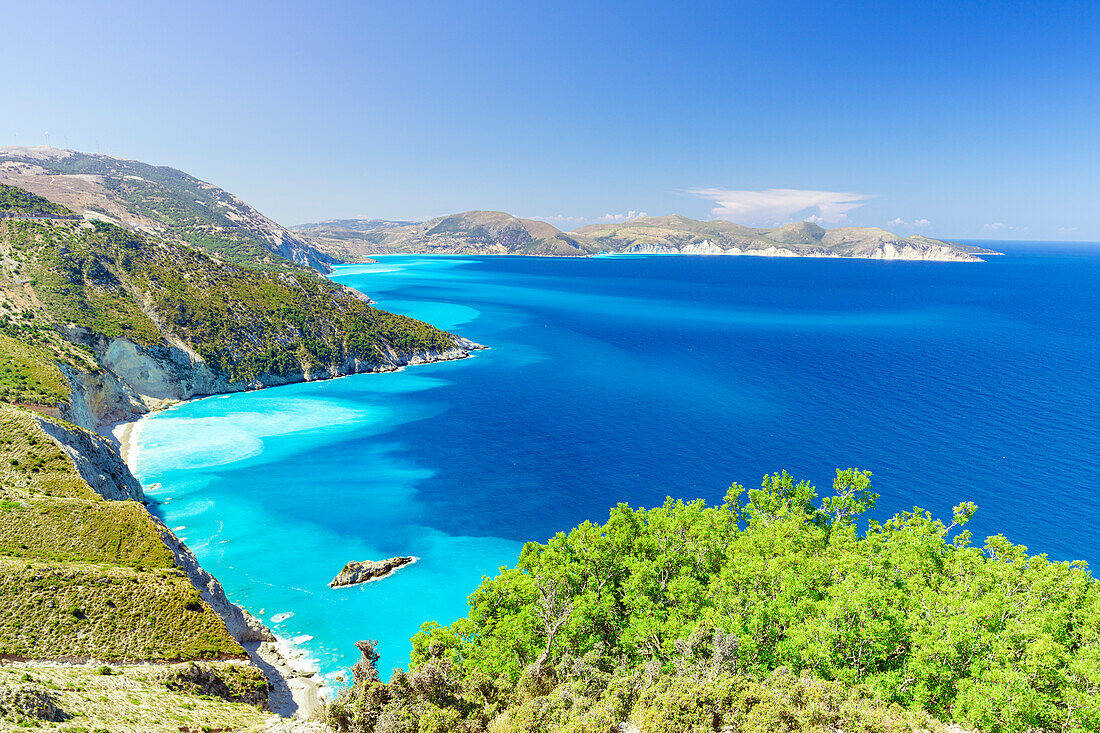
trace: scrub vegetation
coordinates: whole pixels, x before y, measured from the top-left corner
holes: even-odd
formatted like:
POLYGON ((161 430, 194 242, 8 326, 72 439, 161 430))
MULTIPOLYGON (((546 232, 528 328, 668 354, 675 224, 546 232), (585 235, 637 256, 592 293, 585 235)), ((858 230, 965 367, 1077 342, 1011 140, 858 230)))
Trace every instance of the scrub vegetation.
POLYGON ((85 341, 126 337, 142 347, 164 348, 181 343, 232 381, 249 382, 265 375, 284 377, 298 373, 330 372, 356 362, 369 369, 382 363, 386 355, 451 349, 451 336, 422 322, 374 309, 354 293, 312 272, 263 270, 221 262, 191 247, 156 239, 103 222, 92 225, 12 220, 0 225, 11 282, 6 291, 13 303, 20 288, 26 291, 18 323, 7 332, 20 343, 0 342, 0 389, 14 401, 55 406, 68 392, 55 363, 87 368, 88 350, 58 336, 58 327, 78 327, 85 341), (8 371, 2 369, 7 348, 8 371))
POLYGON ((83 480, 70 459, 37 422, 46 419, 8 405, 0 405, 0 655, 36 659, 176 660, 244 656, 244 650, 231 638, 223 622, 201 598, 160 537, 163 530, 137 501, 105 501, 83 480))
MULTIPOLYGON (((125 220, 126 224, 140 226, 154 238, 195 247, 219 259, 240 265, 282 272, 304 272, 307 267, 327 271, 330 259, 269 220, 228 192, 173 168, 105 156, 58 150, 51 154, 24 158, 9 154, 6 159, 33 166, 35 173, 29 179, 13 178, 9 180, 39 188, 69 208, 39 198, 52 208, 42 210, 57 215, 72 215, 70 208, 115 222, 125 220)), ((19 187, 7 186, 0 193, 0 217, 7 198, 21 196, 19 187)))
MULTIPOLYGON (((217 694, 211 685, 184 687, 177 683, 194 675, 188 674, 190 665, 165 668, 137 665, 39 667, 17 664, 0 668, 0 726, 4 730, 23 729, 61 731, 72 733, 168 733, 212 731, 261 731, 270 715, 261 706, 226 698, 217 694)), ((201 668, 211 677, 231 683, 234 687, 254 689, 266 682, 256 669, 232 662, 203 662, 201 668)))
POLYGON ((1100 730, 1100 586, 1081 563, 1053 562, 997 535, 976 546, 964 526, 977 507, 961 503, 948 525, 918 508, 857 529, 857 522, 875 503, 868 472, 839 470, 832 494, 820 500, 814 488, 783 473, 767 477, 757 491, 733 485, 721 506, 673 501, 649 510, 619 505, 604 525, 586 523, 543 544, 526 544, 516 566, 485 582, 470 598, 470 615, 445 628, 431 622, 414 638, 410 669, 382 684, 373 668, 374 648, 366 641, 354 684, 329 710, 329 722, 339 731, 601 731, 628 719, 647 733, 686 731, 880 731, 941 730, 945 721, 988 732, 1100 730))

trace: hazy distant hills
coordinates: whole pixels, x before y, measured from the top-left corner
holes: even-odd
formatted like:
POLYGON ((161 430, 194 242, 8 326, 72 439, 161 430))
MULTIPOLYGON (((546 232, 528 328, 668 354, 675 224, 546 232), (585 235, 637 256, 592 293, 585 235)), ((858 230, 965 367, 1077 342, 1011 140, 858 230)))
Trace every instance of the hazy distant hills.
POLYGON ((801 221, 774 228, 751 228, 721 220, 702 222, 679 216, 640 218, 617 224, 587 226, 573 233, 588 239, 601 251, 633 253, 682 253, 820 257, 842 257, 883 259, 975 261, 979 254, 998 254, 991 250, 952 243, 920 236, 903 238, 879 228, 849 227, 826 229, 812 222, 801 221))
POLYGON ((878 228, 848 227, 825 229, 811 222, 798 222, 775 228, 752 228, 722 220, 698 221, 683 216, 643 217, 615 224, 596 224, 566 234, 546 222, 518 218, 502 212, 472 211, 433 219, 419 224, 378 220, 336 220, 291 228, 326 254, 344 261, 357 261, 375 254, 414 253, 477 254, 515 254, 561 256, 586 256, 602 253, 663 254, 715 254, 802 257, 841 257, 883 259, 976 261, 994 251, 918 236, 903 238, 878 228))
POLYGON ((419 253, 436 254, 513 254, 555 256, 587 256, 596 252, 587 239, 564 233, 546 222, 518 218, 507 213, 490 211, 470 211, 415 223, 384 221, 372 228, 367 223, 378 220, 337 220, 291 227, 295 233, 302 235, 321 251, 347 261, 356 261, 374 254, 419 253))
POLYGON ((643 217, 612 224, 597 224, 566 233, 550 224, 495 211, 469 211, 419 222, 370 219, 337 219, 285 229, 227 191, 175 169, 130 160, 45 147, 0 147, 0 181, 30 191, 87 218, 99 219, 198 248, 218 258, 238 264, 281 270, 304 266, 327 272, 331 263, 364 261, 374 254, 448 254, 564 256, 581 257, 604 253, 705 254, 973 261, 992 251, 918 236, 903 238, 878 228, 845 227, 828 230, 810 222, 798 222, 775 228, 752 228, 721 220, 703 222, 680 216, 643 217))
POLYGON ((239 198, 219 188, 173 168, 136 161, 53 148, 0 146, 0 182, 23 188, 89 218, 99 219, 193 246, 219 258, 239 264, 284 270, 294 263, 327 272, 334 259, 311 246, 308 242, 267 218, 239 198))

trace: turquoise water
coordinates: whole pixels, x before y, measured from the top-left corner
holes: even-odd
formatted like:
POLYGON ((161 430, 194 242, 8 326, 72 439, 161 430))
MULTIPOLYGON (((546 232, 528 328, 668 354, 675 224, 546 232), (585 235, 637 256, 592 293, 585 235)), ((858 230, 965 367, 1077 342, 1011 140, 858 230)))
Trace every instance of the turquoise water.
POLYGON ((465 598, 482 576, 513 562, 524 540, 543 540, 586 519, 602 520, 615 502, 654 505, 667 496, 719 500, 732 480, 755 486, 765 472, 786 469, 826 487, 835 467, 858 466, 874 471, 881 516, 918 505, 948 517, 952 504, 971 499, 981 507, 972 527, 979 538, 995 531, 1057 559, 1100 560, 1100 340, 1100 247, 1002 244, 1008 256, 980 264, 695 257, 530 258, 386 257, 381 264, 341 267, 336 278, 373 296, 384 308, 421 318, 492 347, 467 360, 195 401, 143 421, 135 468, 162 515, 238 602, 302 644, 328 674, 352 664, 358 638, 379 639, 383 667, 406 663, 409 638, 424 620, 450 621, 465 613, 465 598), (379 559, 402 553, 423 559, 384 581, 332 591, 326 585, 347 560, 379 559))

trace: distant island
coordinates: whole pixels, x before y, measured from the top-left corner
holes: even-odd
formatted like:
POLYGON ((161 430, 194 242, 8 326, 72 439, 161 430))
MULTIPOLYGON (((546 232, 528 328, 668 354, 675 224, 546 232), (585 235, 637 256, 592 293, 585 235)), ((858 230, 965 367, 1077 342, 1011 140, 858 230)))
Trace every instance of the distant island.
POLYGON ((419 223, 366 219, 334 220, 291 227, 292 231, 329 257, 351 263, 376 254, 447 254, 563 256, 582 257, 604 254, 687 254, 792 257, 836 257, 899 260, 980 261, 982 256, 1001 254, 992 250, 919 236, 903 238, 878 228, 846 227, 827 229, 806 220, 774 228, 752 228, 723 220, 699 221, 682 216, 640 217, 620 223, 591 225, 566 233, 547 223, 493 211, 472 211, 430 219, 419 223))

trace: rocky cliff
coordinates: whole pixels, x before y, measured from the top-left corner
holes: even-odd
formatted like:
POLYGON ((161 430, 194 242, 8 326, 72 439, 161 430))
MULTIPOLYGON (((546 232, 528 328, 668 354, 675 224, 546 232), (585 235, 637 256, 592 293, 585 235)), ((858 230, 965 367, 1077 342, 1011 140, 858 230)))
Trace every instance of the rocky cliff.
POLYGON ((418 561, 419 558, 412 556, 398 556, 379 561, 354 561, 347 563, 328 585, 332 588, 343 587, 365 583, 384 578, 392 574, 401 568, 418 561))

